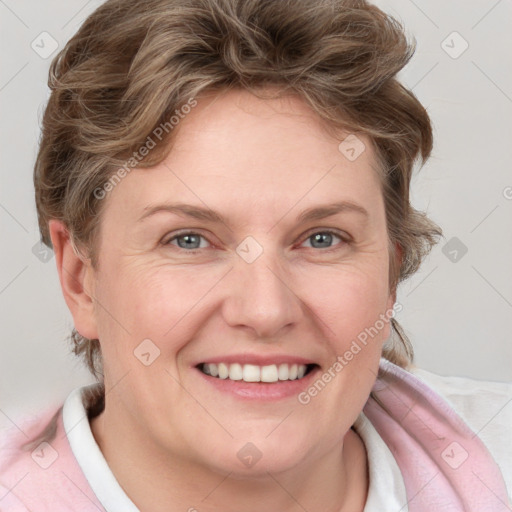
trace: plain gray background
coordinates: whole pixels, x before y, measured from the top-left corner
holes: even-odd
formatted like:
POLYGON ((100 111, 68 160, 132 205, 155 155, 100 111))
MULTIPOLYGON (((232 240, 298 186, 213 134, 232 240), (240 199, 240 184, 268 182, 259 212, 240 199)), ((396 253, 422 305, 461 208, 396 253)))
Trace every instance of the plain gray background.
MULTIPOLYGON (((428 109, 435 128, 435 147, 431 159, 413 179, 413 206, 424 210, 443 228, 445 236, 422 266, 421 270, 400 288, 398 298, 404 309, 397 317, 413 341, 418 366, 443 375, 459 375, 488 380, 512 381, 512 338, 510 331, 512 316, 512 63, 512 1, 469 0, 447 1, 378 0, 374 3, 403 22, 410 37, 417 38, 417 52, 400 77, 428 109)), ((48 93, 46 83, 49 64, 55 53, 53 45, 60 49, 100 1, 69 0, 65 1, 0 0, 1 65, 0 70, 0 142, 1 146, 0 231, 2 239, 0 276, 1 346, 0 375, 0 426, 19 414, 36 414, 42 407, 62 401, 72 388, 92 381, 87 372, 70 353, 66 338, 72 327, 71 317, 63 300, 53 257, 48 260, 37 250, 39 238, 33 195, 32 172, 39 134, 39 122, 48 93)))

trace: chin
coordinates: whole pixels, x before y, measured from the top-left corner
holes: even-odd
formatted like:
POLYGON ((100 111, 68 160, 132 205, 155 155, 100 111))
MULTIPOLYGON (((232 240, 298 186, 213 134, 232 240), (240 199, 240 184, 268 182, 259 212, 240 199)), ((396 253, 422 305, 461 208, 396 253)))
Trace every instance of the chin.
POLYGON ((274 440, 261 435, 244 439, 233 439, 223 445, 216 443, 215 449, 208 452, 212 455, 207 463, 211 468, 215 467, 217 471, 224 474, 230 473, 230 478, 241 479, 268 478, 268 473, 276 474, 290 470, 303 462, 308 456, 308 448, 304 440, 298 440, 296 435, 292 438, 276 434, 274 440))

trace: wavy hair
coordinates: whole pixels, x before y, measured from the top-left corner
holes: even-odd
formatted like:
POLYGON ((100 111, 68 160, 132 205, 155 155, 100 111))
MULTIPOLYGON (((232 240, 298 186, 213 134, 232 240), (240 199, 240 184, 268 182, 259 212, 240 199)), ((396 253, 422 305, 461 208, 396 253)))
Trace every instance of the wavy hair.
MULTIPOLYGON (((97 266, 97 236, 103 203, 94 192, 103 186, 145 142, 148 136, 193 98, 234 88, 244 88, 263 98, 266 90, 277 87, 281 94, 297 94, 332 128, 368 136, 376 151, 381 177, 390 245, 390 289, 414 273, 443 232, 426 214, 411 207, 409 189, 415 160, 427 161, 432 150, 433 136, 429 115, 413 93, 398 82, 396 75, 414 55, 416 41, 408 41, 400 22, 364 0, 107 0, 87 20, 53 60, 48 77, 51 94, 43 116, 41 141, 34 171, 35 197, 42 242, 51 247, 48 220, 57 218, 65 223, 76 247, 97 266), (394 255, 397 244, 403 255, 399 262, 394 255)), ((394 317, 391 321, 393 334, 384 346, 383 357, 406 368, 413 358, 412 344, 394 317)), ((84 338, 74 329, 71 335, 75 353, 82 356, 89 368, 100 381, 102 374, 100 340, 84 338)), ((167 130, 155 148, 136 165, 148 168, 161 162, 171 150, 175 131, 167 130)))

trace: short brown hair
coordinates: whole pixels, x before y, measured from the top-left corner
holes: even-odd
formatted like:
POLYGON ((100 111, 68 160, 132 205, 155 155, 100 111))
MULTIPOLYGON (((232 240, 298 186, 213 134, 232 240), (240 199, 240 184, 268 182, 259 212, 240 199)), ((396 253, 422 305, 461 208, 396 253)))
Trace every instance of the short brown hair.
MULTIPOLYGON (((48 221, 57 218, 65 223, 76 246, 96 265, 98 256, 95 249, 102 202, 94 192, 102 187, 146 141, 148 136, 193 98, 240 87, 259 95, 268 86, 277 86, 285 94, 298 94, 332 127, 368 136, 374 146, 381 171, 390 247, 390 289, 414 273, 442 233, 438 226, 410 205, 409 190, 414 163, 419 156, 423 164, 431 154, 433 139, 429 116, 414 94, 397 81, 396 75, 407 63, 415 52, 415 41, 408 42, 400 22, 363 0, 107 0, 91 15, 52 62, 49 77, 50 97, 42 122, 42 136, 34 172, 36 205, 42 241, 51 248, 48 221), (394 258, 396 244, 403 250, 401 263, 394 258)), ((390 320, 396 336, 384 348, 383 356, 405 368, 412 359, 412 346, 396 319, 390 320)), ((88 340, 73 329, 74 352, 83 356, 90 370, 99 378, 102 370, 99 340, 88 340)), ((137 163, 137 167, 149 167, 160 163, 169 152, 176 130, 168 129, 148 155, 137 163)))

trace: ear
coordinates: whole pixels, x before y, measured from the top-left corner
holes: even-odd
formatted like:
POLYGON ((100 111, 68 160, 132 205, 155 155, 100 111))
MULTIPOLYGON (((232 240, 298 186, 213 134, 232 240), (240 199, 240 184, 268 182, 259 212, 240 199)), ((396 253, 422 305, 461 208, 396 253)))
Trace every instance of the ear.
POLYGON ((51 239, 53 245, 59 278, 64 298, 73 318, 76 330, 83 336, 89 339, 98 339, 98 334, 94 310, 93 294, 94 272, 89 260, 76 253, 71 243, 69 232, 63 222, 53 219, 48 222, 51 239))

